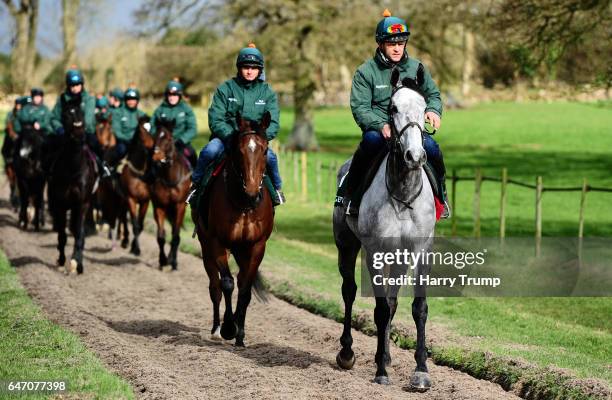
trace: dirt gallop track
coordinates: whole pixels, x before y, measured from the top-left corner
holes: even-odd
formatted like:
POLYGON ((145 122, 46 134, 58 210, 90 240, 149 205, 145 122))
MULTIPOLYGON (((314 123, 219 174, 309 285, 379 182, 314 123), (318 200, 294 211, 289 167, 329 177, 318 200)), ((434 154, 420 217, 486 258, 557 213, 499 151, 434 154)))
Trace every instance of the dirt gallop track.
MULTIPOLYGON (((497 385, 429 362, 434 388, 424 395, 401 391, 415 366, 413 352, 392 348, 393 365, 389 370, 392 385, 384 387, 371 383, 374 372, 375 339, 359 333, 354 334, 357 361, 352 371, 342 371, 334 364, 342 325, 297 308, 273 297, 265 304, 253 299, 246 321, 246 348, 242 349, 208 339, 212 316, 208 290, 208 281, 200 259, 184 253, 179 254, 179 272, 161 272, 156 268, 157 244, 150 234, 142 234, 143 257, 137 258, 120 248, 110 251, 110 241, 100 236, 87 238, 85 256, 85 273, 81 276, 65 276, 54 269, 56 236, 47 229, 40 234, 18 230, 15 214, 7 208, 7 201, 0 202, 0 244, 18 271, 21 281, 35 301, 40 304, 49 318, 75 332, 110 368, 131 382, 138 398, 147 399, 305 398, 388 399, 494 399, 517 398, 497 385)), ((6 189, 1 191, 3 200, 7 197, 6 189)))

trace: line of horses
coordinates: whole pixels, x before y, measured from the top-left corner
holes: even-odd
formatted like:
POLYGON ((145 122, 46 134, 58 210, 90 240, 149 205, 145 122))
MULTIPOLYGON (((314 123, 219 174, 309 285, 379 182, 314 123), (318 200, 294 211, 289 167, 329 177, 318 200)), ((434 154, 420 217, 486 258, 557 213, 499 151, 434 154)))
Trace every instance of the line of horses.
MULTIPOLYGON (((185 200, 190 186, 190 172, 188 164, 174 146, 171 124, 156 123, 159 128, 154 137, 149 133, 149 117, 140 119, 120 175, 114 179, 100 180, 93 155, 86 145, 83 114, 78 106, 66 107, 62 117, 65 133, 60 153, 47 177, 49 210, 53 219, 53 228, 58 233, 59 267, 65 264, 66 224, 67 210, 71 215, 69 227, 76 240, 68 271, 82 273, 85 236, 85 222, 92 205, 97 201, 104 219, 123 233, 121 243, 125 248, 129 245, 127 216, 129 212, 133 236, 129 252, 140 255, 139 235, 142 231, 149 201, 153 203, 159 249, 159 267, 169 264, 176 270, 180 230, 186 210, 185 200), (168 255, 164 252, 165 238, 164 223, 167 218, 172 224, 172 236, 168 255), (154 179, 149 180, 152 168, 154 179)), ((212 340, 235 340, 236 346, 244 346, 246 313, 253 288, 256 294, 266 297, 258 271, 273 227, 274 211, 270 195, 263 185, 268 145, 265 132, 270 122, 270 113, 265 113, 261 121, 249 121, 237 116, 238 131, 226 146, 226 157, 220 172, 209 184, 202 196, 204 200, 191 208, 191 215, 201 247, 204 266, 209 278, 209 292, 213 307, 212 340), (237 275, 238 297, 235 312, 232 306, 234 278, 227 262, 230 252, 240 268, 237 275), (225 299, 225 312, 221 321, 220 304, 225 299)), ((358 217, 346 215, 343 209, 335 208, 333 218, 334 239, 339 252, 338 265, 343 279, 342 294, 345 305, 344 326, 336 361, 342 369, 351 369, 356 362, 351 332, 352 306, 356 296, 355 263, 360 248, 369 257, 384 246, 384 238, 398 238, 399 243, 412 251, 431 248, 436 217, 432 191, 422 167, 425 161, 422 143, 425 103, 423 96, 413 88, 420 86, 408 80, 399 81, 399 71, 393 71, 391 83, 394 88, 391 98, 393 131, 388 158, 379 167, 371 186, 364 195, 358 217)), ((19 153, 23 158, 16 167, 22 202, 20 218, 23 228, 27 227, 27 216, 23 209, 31 199, 37 210, 33 221, 36 230, 43 223, 41 171, 38 160, 41 143, 28 129, 22 135, 19 153)), ((391 362, 389 339, 399 288, 375 288, 376 306, 374 315, 378 333, 375 383, 390 384, 386 369, 391 362)), ((417 329, 415 360, 417 365, 407 388, 414 391, 426 391, 432 386, 426 364, 425 327, 428 311, 424 288, 420 286, 412 304, 412 313, 417 329)), ((95 135, 106 153, 115 144, 109 121, 98 121, 95 135)), ((428 273, 428 265, 419 265, 412 271, 416 275, 428 273)), ((339 170, 338 181, 342 179, 349 167, 350 160, 339 170)), ((370 277, 384 273, 368 265, 370 277)), ((393 272, 397 277, 406 270, 393 272)))

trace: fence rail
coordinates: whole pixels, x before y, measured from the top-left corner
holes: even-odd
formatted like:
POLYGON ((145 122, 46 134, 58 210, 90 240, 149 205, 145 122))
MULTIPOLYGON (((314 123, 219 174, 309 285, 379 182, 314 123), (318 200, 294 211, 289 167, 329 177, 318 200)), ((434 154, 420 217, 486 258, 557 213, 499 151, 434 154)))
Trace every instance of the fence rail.
MULTIPOLYGON (((582 238, 584 233, 584 212, 586 205, 586 193, 593 192, 612 193, 612 188, 593 186, 589 185, 584 177, 582 186, 544 186, 542 176, 537 176, 534 183, 523 182, 509 177, 507 168, 502 168, 500 176, 493 176, 483 175, 481 169, 477 168, 472 176, 458 175, 455 169, 450 177, 450 194, 451 206, 453 210, 451 220, 451 236, 457 236, 457 183, 463 181, 474 181, 473 212, 473 235, 479 238, 481 234, 481 189, 484 182, 500 182, 499 235, 502 239, 506 236, 507 200, 507 191, 508 185, 513 185, 527 189, 535 190, 535 216, 534 221, 535 235, 538 240, 542 237, 542 200, 544 192, 581 192, 578 226, 578 237, 582 238)), ((314 201, 327 201, 331 203, 335 197, 336 185, 336 173, 341 164, 335 160, 324 162, 320 153, 292 152, 276 145, 272 148, 277 152, 282 176, 285 178, 284 190, 294 198, 305 202, 314 201)))

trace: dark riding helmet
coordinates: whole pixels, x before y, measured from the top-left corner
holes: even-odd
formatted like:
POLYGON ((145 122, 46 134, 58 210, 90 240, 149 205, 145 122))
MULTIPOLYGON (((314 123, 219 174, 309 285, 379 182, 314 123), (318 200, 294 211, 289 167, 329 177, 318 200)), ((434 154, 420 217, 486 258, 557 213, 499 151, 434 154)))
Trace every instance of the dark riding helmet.
POLYGON ((65 78, 67 87, 68 86, 76 86, 74 85, 84 84, 84 78, 80 70, 78 70, 76 66, 72 66, 67 72, 65 78))
POLYGON ((382 16, 384 17, 377 25, 375 37, 377 43, 390 42, 399 42, 408 41, 410 34, 407 24, 403 19, 397 17, 391 16, 391 12, 386 8, 382 16))
POLYGON ((123 100, 123 96, 124 92, 119 87, 115 87, 109 92, 109 96, 115 97, 116 98, 120 100, 123 100))
POLYGON ((109 104, 109 102, 106 96, 97 96, 95 104, 96 108, 100 109, 104 108, 108 108, 109 104))
POLYGON ((237 58, 236 65, 239 68, 245 66, 251 66, 256 67, 262 69, 264 68, 264 59, 263 55, 259 49, 257 49, 254 43, 250 43, 247 47, 240 50, 237 58))
POLYGON ((178 78, 174 78, 173 80, 169 81, 166 87, 165 92, 166 95, 171 94, 178 94, 180 97, 183 93, 183 85, 179 82, 178 78))
POLYGON ((140 100, 140 94, 137 88, 129 87, 125 92, 123 96, 124 100, 134 99, 139 100, 140 100))
POLYGON ((43 96, 44 96, 44 92, 42 88, 35 87, 31 89, 31 97, 38 96, 36 95, 43 96))

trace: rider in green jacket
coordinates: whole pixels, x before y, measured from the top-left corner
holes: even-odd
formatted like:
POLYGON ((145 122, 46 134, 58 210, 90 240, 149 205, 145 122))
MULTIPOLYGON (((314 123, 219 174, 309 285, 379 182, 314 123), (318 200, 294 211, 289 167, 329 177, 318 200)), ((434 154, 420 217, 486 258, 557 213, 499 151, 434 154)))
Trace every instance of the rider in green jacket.
POLYGON ((95 98, 87 93, 84 87, 84 79, 82 73, 75 67, 73 67, 66 72, 66 88, 65 92, 59 95, 56 103, 51 113, 51 122, 52 134, 47 137, 46 147, 50 163, 56 158, 63 143, 63 138, 65 131, 61 119, 64 106, 70 104, 78 104, 84 115, 84 125, 86 136, 85 140, 89 147, 96 156, 99 169, 102 171, 103 176, 110 176, 110 171, 102 162, 102 151, 95 134, 95 98))
POLYGON ((31 103, 26 104, 19 112, 14 122, 15 133, 20 134, 23 127, 30 124, 35 130, 41 132, 44 136, 51 134, 50 111, 47 106, 43 104, 43 99, 44 93, 42 89, 38 88, 31 88, 31 103))
POLYGON ((197 135, 197 125, 195 115, 191 107, 182 99, 183 91, 183 85, 176 79, 169 82, 166 87, 164 100, 155 110, 151 120, 151 132, 154 137, 157 132, 157 124, 174 121, 174 127, 172 133, 177 150, 185 155, 193 168, 196 163, 196 154, 191 144, 191 140, 197 135))
POLYGON ((138 89, 131 87, 126 90, 124 97, 124 105, 113 114, 112 127, 113 132, 116 138, 116 144, 110 165, 115 166, 127 153, 129 144, 133 137, 138 126, 138 122, 140 118, 146 115, 143 111, 139 110, 138 107, 140 96, 138 89))
MULTIPOLYGON (((271 122, 266 132, 268 141, 275 138, 279 129, 279 110, 276 93, 272 89, 270 85, 264 81, 264 60, 263 55, 253 43, 239 52, 236 64, 238 71, 237 76, 222 83, 215 92, 208 114, 211 133, 210 142, 204 147, 200 153, 197 166, 191 178, 196 189, 207 166, 223 153, 229 139, 238 129, 236 122, 237 113, 240 113, 242 117, 250 120, 259 121, 267 110, 271 115, 271 122)), ((281 191, 282 181, 278 169, 277 157, 272 150, 268 148, 267 159, 267 171, 278 194, 281 204, 286 201, 281 191)))
MULTIPOLYGON (((371 161, 381 151, 386 150, 386 143, 391 137, 391 117, 387 114, 392 91, 390 83, 392 70, 397 69, 400 73, 400 80, 406 78, 416 80, 418 74, 421 78, 420 89, 426 100, 425 118, 436 130, 441 126, 442 104, 440 92, 429 72, 419 60, 408 56, 406 46, 410 33, 405 20, 391 16, 389 11, 385 9, 384 18, 378 23, 375 36, 378 47, 373 58, 362 64, 357 70, 353 79, 350 101, 352 113, 356 122, 362 131, 362 140, 353 157, 349 172, 346 178, 346 193, 344 202, 347 206, 347 214, 354 215, 358 213, 359 205, 351 201, 351 196, 357 188, 371 161)), ((441 218, 448 218, 451 210, 446 201, 444 180, 445 176, 445 169, 441 152, 437 144, 429 134, 424 133, 423 144, 428 160, 441 183, 445 209, 441 218)))

